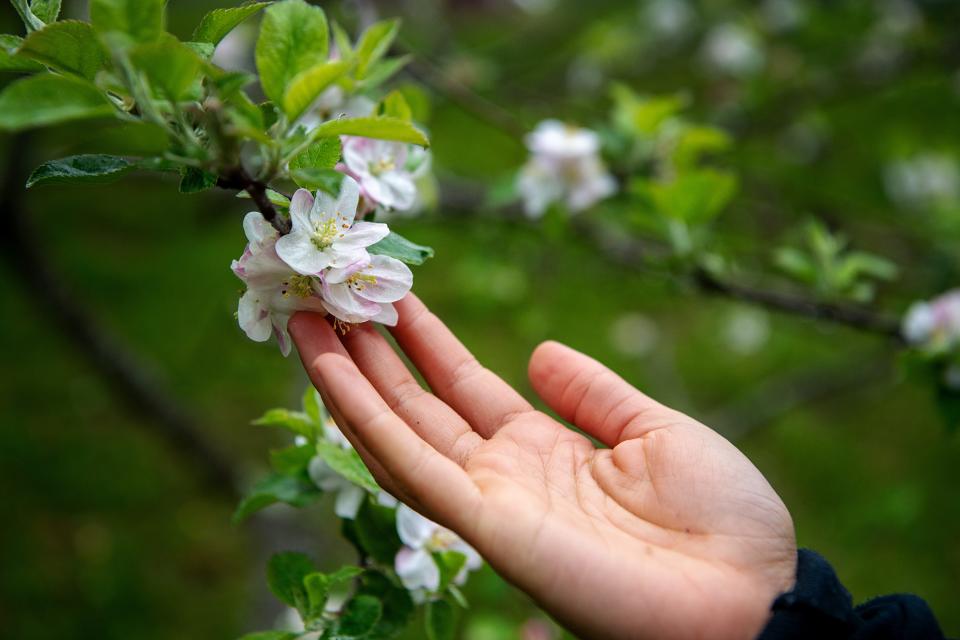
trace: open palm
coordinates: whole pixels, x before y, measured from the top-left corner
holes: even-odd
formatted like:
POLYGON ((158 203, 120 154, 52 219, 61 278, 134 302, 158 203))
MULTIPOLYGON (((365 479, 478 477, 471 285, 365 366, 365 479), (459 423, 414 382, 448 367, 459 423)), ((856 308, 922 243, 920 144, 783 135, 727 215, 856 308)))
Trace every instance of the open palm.
POLYGON ((368 326, 358 327, 340 339, 322 316, 298 313, 289 326, 308 372, 337 421, 383 487, 425 515, 456 531, 478 550, 499 573, 535 598, 547 611, 583 638, 750 638, 761 630, 774 597, 792 585, 796 553, 792 522, 784 505, 757 469, 730 443, 703 425, 648 398, 599 363, 558 343, 541 344, 530 360, 530 378, 539 395, 555 412, 610 448, 602 448, 533 407, 499 377, 481 366, 435 315, 412 294, 398 304, 400 320, 392 334, 435 393, 423 389, 384 337, 368 326))

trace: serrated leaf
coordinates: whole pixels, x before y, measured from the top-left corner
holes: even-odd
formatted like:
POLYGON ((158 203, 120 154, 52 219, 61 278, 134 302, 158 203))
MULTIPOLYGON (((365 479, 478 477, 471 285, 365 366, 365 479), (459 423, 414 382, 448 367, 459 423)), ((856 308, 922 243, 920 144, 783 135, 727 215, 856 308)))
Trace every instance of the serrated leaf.
POLYGON ((353 522, 355 535, 366 555, 385 565, 392 566, 397 551, 401 548, 402 544, 396 530, 396 519, 395 510, 383 507, 368 500, 364 502, 353 522))
POLYGON ((398 91, 394 90, 387 95, 383 100, 381 106, 381 114, 385 116, 394 117, 407 121, 412 121, 412 111, 403 94, 398 91))
POLYGON ((0 95, 0 129, 11 131, 33 128, 81 119, 116 116, 116 110, 101 91, 91 84, 79 78, 44 74, 18 80, 7 86, 0 95))
POLYGON ((342 152, 341 142, 338 137, 320 138, 304 151, 293 158, 290 162, 290 170, 305 169, 333 169, 340 160, 342 152))
POLYGON ((138 70, 144 73, 149 83, 159 95, 172 101, 178 101, 187 97, 191 90, 196 88, 203 62, 202 58, 191 48, 169 36, 153 42, 137 46, 131 53, 131 60, 138 70))
POLYGON ((330 575, 318 572, 312 573, 306 576, 303 581, 308 599, 308 618, 314 618, 322 615, 325 604, 332 590, 343 584, 363 574, 364 569, 353 566, 345 566, 330 575))
MULTIPOLYGON (((376 598, 381 602, 383 609, 381 618, 369 635, 370 638, 392 638, 404 630, 408 625, 414 611, 414 606, 409 593, 405 588, 394 583, 382 573, 375 571, 366 571, 356 594, 370 595, 376 598)), ((392 566, 392 560, 388 563, 392 566)))
POLYGON ((284 0, 270 6, 265 13, 255 51, 256 63, 264 93, 277 104, 282 103, 285 92, 292 79, 301 73, 326 61, 329 35, 325 14, 321 8, 309 5, 303 0, 284 0))
POLYGON ((49 24, 54 22, 58 19, 61 9, 61 0, 32 0, 30 6, 31 10, 36 17, 45 23, 49 24))
POLYGON ((90 0, 90 12, 91 22, 98 32, 108 35, 109 41, 127 44, 131 42, 150 42, 158 39, 165 31, 165 10, 166 0, 90 0))
POLYGON ((296 445, 285 448, 271 451, 270 456, 271 467, 279 474, 287 476, 297 476, 305 472, 310 462, 315 455, 315 448, 310 445, 296 445))
POLYGON ((18 50, 23 43, 23 39, 17 36, 8 34, 0 34, 0 71, 21 72, 40 72, 45 70, 43 65, 23 56, 18 53, 18 50))
POLYGON ((301 479, 277 474, 272 474, 258 481, 238 506, 233 515, 233 521, 237 523, 268 506, 281 502, 299 508, 307 506, 318 499, 323 494, 313 484, 301 479))
POLYGON ((345 449, 333 443, 320 440, 317 444, 317 453, 330 468, 353 484, 357 485, 373 493, 379 492, 380 488, 356 451, 352 449, 345 449))
POLYGON ((279 427, 311 439, 316 434, 317 423, 312 420, 306 413, 292 411, 282 408, 269 409, 263 416, 251 422, 254 426, 260 426, 279 427))
POLYGON ((136 164, 117 156, 94 154, 67 157, 47 162, 41 165, 31 174, 26 183, 26 189, 39 185, 50 184, 81 183, 108 183, 116 180, 137 168, 136 164))
MULTIPOLYGON (((288 210, 290 205, 290 200, 282 194, 271 189, 267 189, 266 193, 269 200, 273 205, 284 211, 288 210)), ((250 195, 245 191, 239 191, 236 196, 237 198, 244 199, 250 199, 250 195)))
POLYGON ((96 37, 93 28, 87 23, 73 20, 53 23, 31 33, 23 42, 19 51, 21 55, 62 72, 72 73, 92 80, 105 65, 107 60, 107 54, 100 42, 96 37))
POLYGON ((235 28, 270 4, 270 2, 256 2, 237 7, 215 9, 206 14, 194 32, 192 37, 194 41, 210 43, 215 46, 235 28))
POLYGON ((283 97, 282 106, 289 121, 294 122, 310 107, 322 92, 342 77, 349 69, 351 65, 347 62, 341 61, 328 61, 315 66, 300 73, 291 79, 283 97))
POLYGON ((270 558, 267 571, 268 586, 273 594, 284 603, 301 611, 305 610, 308 602, 304 581, 307 576, 316 571, 313 561, 303 553, 293 552, 283 552, 275 554, 270 558))
POLYGON ((372 25, 362 34, 357 44, 355 52, 356 68, 356 75, 359 80, 365 78, 371 67, 383 57, 393 42, 400 28, 400 20, 395 19, 378 22, 372 25))
MULTIPOLYGON (((215 52, 215 46, 209 43, 203 42, 186 41, 182 44, 190 49, 204 60, 209 61, 215 52)), ((223 75, 233 76, 242 74, 242 72, 228 72, 223 75)))
POLYGON ((337 637, 354 638, 366 637, 373 629, 380 620, 383 613, 383 607, 379 599, 368 595, 357 595, 348 602, 342 611, 337 630, 337 637))
POLYGON ((455 633, 455 620, 453 608, 446 600, 431 601, 427 604, 425 616, 426 636, 428 640, 453 640, 455 633))
POLYGON ((201 169, 193 167, 184 167, 181 173, 181 180, 179 186, 179 192, 185 194, 192 194, 202 192, 210 189, 217 185, 217 176, 201 169))
POLYGON ((11 3, 17 12, 29 32, 42 28, 45 24, 39 17, 34 14, 27 0, 11 0, 11 3))
POLYGON ((378 242, 368 248, 369 253, 389 256, 411 265, 421 265, 428 259, 434 257, 434 252, 432 248, 416 244, 394 232, 390 232, 390 234, 378 242))
POLYGON ((411 143, 425 147, 429 147, 429 141, 425 134, 411 123, 394 117, 376 116, 353 118, 343 118, 322 123, 310 134, 314 140, 324 137, 347 135, 411 143))

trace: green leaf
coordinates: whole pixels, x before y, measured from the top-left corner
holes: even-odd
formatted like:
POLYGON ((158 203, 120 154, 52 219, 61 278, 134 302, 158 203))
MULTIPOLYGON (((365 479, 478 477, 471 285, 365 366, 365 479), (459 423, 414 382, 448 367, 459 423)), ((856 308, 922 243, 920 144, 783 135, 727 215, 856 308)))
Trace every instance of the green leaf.
POLYGON ((282 408, 275 408, 267 411, 263 416, 252 422, 253 425, 260 426, 279 427, 300 435, 310 438, 314 437, 318 424, 305 413, 297 412, 282 408))
POLYGON ((43 28, 44 22, 34 13, 26 0, 11 0, 11 4, 13 5, 27 29, 28 32, 43 28))
POLYGON ((337 51, 341 60, 350 60, 353 56, 353 49, 350 37, 340 24, 335 21, 331 21, 331 30, 333 34, 337 51))
POLYGON ((317 441, 317 453, 333 470, 353 484, 357 485, 373 493, 379 492, 380 488, 356 451, 352 449, 345 449, 333 443, 325 441, 317 441))
POLYGON ((138 46, 131 53, 131 60, 138 69, 143 72, 151 86, 162 96, 172 101, 183 100, 196 87, 200 71, 204 63, 201 57, 192 49, 170 36, 157 41, 138 46))
POLYGON ((432 248, 416 244, 396 233, 392 232, 387 236, 368 248, 369 253, 389 256, 411 265, 421 265, 428 259, 434 257, 434 252, 432 248))
POLYGON ((298 476, 307 470, 309 463, 316 454, 315 448, 310 445, 295 445, 281 449, 270 451, 270 457, 271 467, 279 474, 287 476, 298 476))
POLYGON ((388 80, 397 73, 412 60, 412 55, 406 55, 395 58, 384 60, 375 64, 368 72, 365 78, 359 83, 359 87, 365 91, 372 90, 388 80))
POLYGON ((273 101, 280 104, 291 80, 301 73, 326 61, 329 35, 326 18, 322 9, 309 5, 303 0, 284 0, 270 6, 265 13, 255 51, 256 63, 264 93, 273 101))
POLYGON ((270 2, 256 2, 238 7, 215 9, 206 14, 194 32, 192 37, 195 41, 208 43, 216 45, 237 26, 270 4, 270 2))
POLYGON ((333 169, 340 160, 342 151, 340 139, 335 137, 320 139, 290 161, 290 170, 305 169, 333 169))
POLYGON ((26 57, 21 55, 18 51, 24 40, 16 35, 0 34, 0 71, 21 72, 40 72, 46 70, 42 65, 26 57))
POLYGON ((330 575, 318 572, 307 575, 304 579, 304 586, 307 594, 309 606, 307 612, 307 619, 319 617, 323 614, 323 609, 331 591, 363 574, 365 569, 353 566, 345 566, 330 575))
POLYGON ((272 473, 255 484, 249 493, 238 506, 233 515, 233 522, 237 523, 268 506, 281 502, 299 508, 307 506, 319 498, 323 493, 312 484, 302 479, 272 473))
POLYGON ((166 0, 90 0, 90 15, 93 26, 100 32, 107 35, 110 41, 125 44, 132 42, 149 42, 157 40, 165 31, 165 10, 166 0))
POLYGON ((268 631, 255 632, 244 635, 238 640, 296 640, 299 634, 293 632, 272 630, 268 631))
POLYGON ((317 65, 298 74, 291 79, 282 100, 283 109, 290 122, 296 121, 313 103, 322 92, 342 77, 350 69, 350 63, 342 61, 329 61, 317 65))
POLYGON ((35 16, 45 23, 49 24, 54 22, 58 19, 61 9, 61 0, 32 0, 30 8, 35 16))
POLYGON ((92 28, 88 23, 77 21, 64 21, 53 23, 31 33, 24 41, 19 51, 21 55, 60 71, 79 75, 91 80, 95 78, 96 74, 106 66, 107 54, 92 28))
POLYGON ((305 414, 316 424, 322 424, 326 411, 322 403, 321 397, 316 389, 313 385, 308 385, 302 397, 302 404, 305 414))
MULTIPOLYGON (((188 41, 183 43, 183 45, 189 48, 201 58, 206 61, 210 60, 215 52, 216 47, 210 43, 202 42, 196 42, 188 41)), ((241 72, 228 72, 223 75, 234 77, 232 76, 244 75, 250 78, 250 74, 244 74, 241 72)))
POLYGON ((383 613, 383 606, 378 598, 368 595, 358 595, 350 600, 342 611, 338 626, 337 633, 338 637, 351 638, 366 637, 379 621, 383 613))
POLYGON ((310 574, 316 571, 313 561, 304 554, 296 552, 281 552, 273 555, 268 564, 267 575, 268 585, 272 593, 284 603, 301 611, 305 610, 308 602, 304 579, 310 574))
POLYGON ((0 129, 12 131, 33 128, 75 120, 102 117, 117 116, 117 111, 100 90, 83 79, 46 74, 21 79, 7 86, 0 95, 0 129))
POLYGON ((324 137, 347 135, 412 143, 425 147, 429 146, 429 141, 425 134, 411 123, 394 117, 376 116, 369 117, 343 118, 326 122, 318 126, 311 134, 313 139, 324 137))
MULTIPOLYGON (((289 210, 290 202, 286 196, 271 189, 267 189, 267 196, 270 202, 275 206, 284 211, 289 210)), ((241 191, 237 193, 236 197, 242 199, 250 199, 250 195, 245 191, 241 191)))
POLYGON ((448 601, 443 600, 429 602, 426 607, 425 620, 426 634, 427 640, 453 640, 455 633, 455 621, 453 608, 448 601))
POLYGON ((28 189, 38 185, 74 183, 110 183, 136 169, 137 165, 121 157, 108 155, 95 155, 91 154, 66 157, 45 163, 36 169, 27 180, 26 187, 28 189))
POLYGON ((363 503, 353 522, 353 531, 364 552, 371 558, 391 567, 397 552, 403 545, 396 531, 396 519, 395 510, 378 505, 368 500, 363 503))
POLYGON ((702 224, 708 222, 719 214, 736 193, 737 181, 733 174, 710 169, 706 169, 680 175, 669 183, 650 183, 651 194, 659 212, 665 216, 691 224, 702 224))
POLYGON ((383 99, 380 112, 385 116, 395 117, 402 120, 408 121, 412 121, 412 111, 403 94, 398 91, 394 90, 383 99))
POLYGON ((393 582, 381 572, 371 570, 364 573, 357 591, 357 595, 369 595, 375 597, 381 602, 383 610, 381 618, 369 635, 370 639, 393 638, 407 628, 414 611, 414 606, 409 593, 405 588, 393 582))
POLYGON ((452 551, 444 551, 444 552, 432 554, 440 570, 441 577, 440 584, 440 591, 443 591, 456 577, 465 566, 467 558, 463 553, 452 551))
POLYGON ((335 196, 339 194, 344 174, 332 169, 322 169, 305 167, 291 170, 291 178, 296 182, 299 187, 313 191, 321 190, 335 196))
POLYGON ((358 79, 364 79, 374 63, 379 61, 387 51, 393 42, 400 28, 400 20, 394 19, 379 22, 372 25, 364 32, 357 43, 355 55, 357 67, 356 74, 358 79))
POLYGON ((181 180, 179 186, 180 193, 187 194, 199 193, 210 189, 217 185, 217 176, 206 171, 193 167, 185 167, 181 173, 181 180))

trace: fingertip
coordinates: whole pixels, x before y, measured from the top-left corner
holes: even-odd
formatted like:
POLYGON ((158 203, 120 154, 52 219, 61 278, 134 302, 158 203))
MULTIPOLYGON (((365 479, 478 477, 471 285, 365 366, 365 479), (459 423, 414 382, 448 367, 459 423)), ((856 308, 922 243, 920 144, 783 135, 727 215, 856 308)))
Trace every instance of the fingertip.
POLYGON ((297 347, 302 359, 305 363, 311 361, 321 354, 337 350, 339 344, 339 340, 333 329, 327 321, 324 315, 314 312, 299 311, 292 316, 288 323, 288 331, 291 335, 297 347))
POLYGON ((532 382, 536 383, 544 380, 550 377, 555 368, 555 364, 556 358, 566 352, 573 350, 561 343, 554 340, 548 340, 539 344, 532 353, 528 365, 528 376, 532 382))

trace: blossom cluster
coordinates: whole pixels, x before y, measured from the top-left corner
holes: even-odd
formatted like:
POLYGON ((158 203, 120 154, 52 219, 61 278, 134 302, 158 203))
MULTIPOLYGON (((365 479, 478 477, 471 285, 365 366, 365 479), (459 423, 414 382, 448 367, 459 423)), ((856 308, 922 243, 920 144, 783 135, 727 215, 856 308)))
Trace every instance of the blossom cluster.
MULTIPOLYGON (((436 555, 451 552, 462 554, 464 563, 452 580, 453 585, 464 585, 470 571, 480 568, 482 561, 480 555, 454 532, 428 519, 382 490, 371 496, 367 489, 356 484, 329 465, 320 454, 309 462, 308 472, 311 479, 321 490, 335 495, 335 512, 339 517, 350 520, 356 518, 365 500, 371 497, 381 506, 395 509, 396 529, 402 544, 395 557, 394 571, 415 602, 422 603, 431 599, 440 592, 442 569, 436 555)), ((329 416, 324 416, 323 437, 325 441, 352 452, 354 448, 329 416)))
POLYGON ((960 345, 960 289, 952 289, 929 301, 921 301, 913 304, 904 317, 902 328, 903 337, 911 344, 936 353, 949 351, 960 345))
POLYGON ((315 196, 305 189, 298 190, 291 199, 289 211, 292 230, 282 237, 260 212, 248 212, 243 225, 248 243, 243 255, 232 263, 232 270, 248 287, 238 305, 238 322, 249 338, 262 342, 275 335, 284 356, 292 350, 286 324, 294 311, 303 310, 329 313, 342 323, 359 323, 372 320, 392 325, 397 322, 397 313, 392 303, 401 299, 412 287, 412 272, 402 261, 386 256, 370 254, 369 248, 390 234, 387 224, 356 220, 362 187, 351 177, 345 176, 337 199, 319 190, 315 196))
POLYGON ((544 120, 524 139, 532 156, 521 170, 517 186, 524 203, 525 213, 532 218, 540 218, 553 203, 562 203, 572 212, 579 212, 614 194, 617 186, 613 177, 607 170, 599 156, 600 140, 596 133, 587 129, 574 127, 556 120, 544 120))

